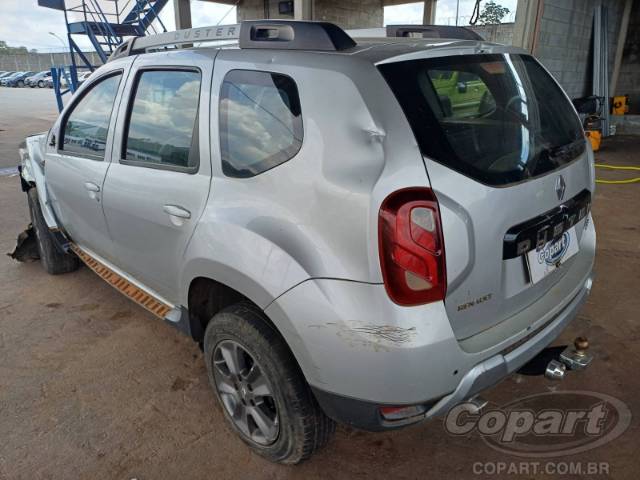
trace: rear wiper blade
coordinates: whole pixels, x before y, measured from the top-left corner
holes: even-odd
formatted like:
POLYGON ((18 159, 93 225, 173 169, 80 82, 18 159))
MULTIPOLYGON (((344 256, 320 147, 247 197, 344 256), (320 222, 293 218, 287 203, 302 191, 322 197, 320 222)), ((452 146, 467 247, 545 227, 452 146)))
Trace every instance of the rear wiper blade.
POLYGON ((552 160, 566 160, 574 158, 583 152, 585 143, 581 139, 562 146, 549 148, 546 152, 552 160))

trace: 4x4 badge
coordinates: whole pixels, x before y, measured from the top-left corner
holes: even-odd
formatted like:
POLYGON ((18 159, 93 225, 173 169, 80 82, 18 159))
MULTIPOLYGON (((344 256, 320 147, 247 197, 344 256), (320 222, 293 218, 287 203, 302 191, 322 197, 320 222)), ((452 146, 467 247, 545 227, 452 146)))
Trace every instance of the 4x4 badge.
POLYGON ((561 201, 563 199, 566 187, 566 184, 564 179, 562 175, 559 175, 556 181, 555 188, 558 200, 561 201))

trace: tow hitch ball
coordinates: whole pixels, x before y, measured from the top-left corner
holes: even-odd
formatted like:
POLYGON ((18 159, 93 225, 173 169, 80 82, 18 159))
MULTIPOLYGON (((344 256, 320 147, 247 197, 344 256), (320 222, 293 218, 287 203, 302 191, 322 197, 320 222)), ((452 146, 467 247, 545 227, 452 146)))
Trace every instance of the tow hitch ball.
POLYGON ((566 373, 567 369, 574 370, 579 370, 587 368, 593 359, 593 355, 587 352, 589 345, 588 340, 584 337, 577 337, 574 341, 573 346, 568 346, 560 355, 558 360, 551 360, 548 364, 545 371, 545 376, 550 379, 555 380, 562 380, 566 373))

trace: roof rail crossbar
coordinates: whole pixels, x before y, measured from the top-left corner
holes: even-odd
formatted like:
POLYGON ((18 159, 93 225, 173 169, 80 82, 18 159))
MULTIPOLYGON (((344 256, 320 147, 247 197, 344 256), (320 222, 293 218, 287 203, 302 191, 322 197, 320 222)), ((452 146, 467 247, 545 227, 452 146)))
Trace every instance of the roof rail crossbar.
POLYGON ((250 20, 239 24, 193 28, 133 38, 122 44, 115 50, 108 60, 143 52, 150 49, 203 42, 238 40, 239 48, 257 48, 301 50, 337 51, 355 47, 356 43, 346 32, 334 24, 323 22, 276 20, 250 20))
POLYGON ((475 40, 484 40, 481 36, 472 30, 464 27, 456 26, 434 25, 416 25, 409 24, 405 25, 386 25, 386 37, 410 37, 415 36, 425 38, 439 38, 452 39, 475 40))
POLYGON ((131 49, 135 52, 144 51, 148 49, 168 46, 173 45, 181 45, 202 42, 234 40, 238 40, 240 33, 240 24, 204 27, 179 30, 135 38, 131 49))
POLYGON ((229 25, 202 27, 179 30, 157 34, 132 38, 118 46, 118 47, 109 58, 109 61, 122 57, 144 52, 149 49, 158 48, 203 42, 222 41, 237 40, 240 35, 240 24, 233 24, 229 25))
POLYGON ((253 20, 242 22, 240 31, 239 48, 255 48, 301 50, 338 51, 355 47, 356 43, 347 33, 335 24, 323 22, 280 20, 253 20))

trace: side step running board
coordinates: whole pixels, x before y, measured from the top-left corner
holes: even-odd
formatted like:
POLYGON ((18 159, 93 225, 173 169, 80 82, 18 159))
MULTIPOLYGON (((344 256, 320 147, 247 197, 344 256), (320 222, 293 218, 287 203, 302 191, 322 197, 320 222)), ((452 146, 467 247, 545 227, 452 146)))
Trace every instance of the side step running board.
MULTIPOLYGON (((88 254, 75 244, 70 242, 69 247, 86 265, 108 283, 123 294, 150 312, 162 319, 166 319, 167 315, 174 310, 174 307, 163 302, 142 289, 133 284, 128 280, 88 254)), ((169 320, 175 323, 175 319, 171 318, 169 320)))

